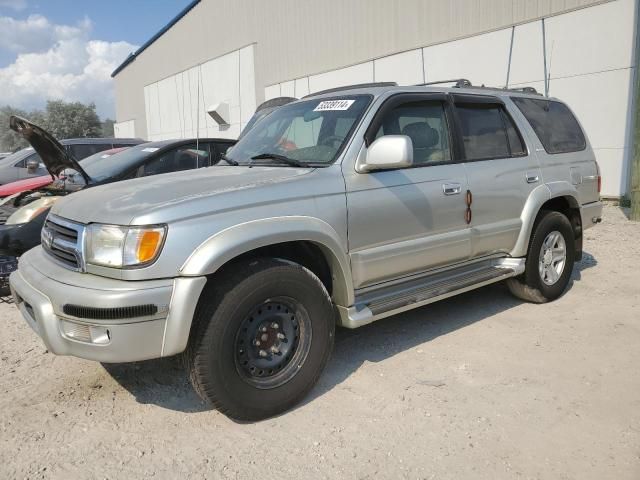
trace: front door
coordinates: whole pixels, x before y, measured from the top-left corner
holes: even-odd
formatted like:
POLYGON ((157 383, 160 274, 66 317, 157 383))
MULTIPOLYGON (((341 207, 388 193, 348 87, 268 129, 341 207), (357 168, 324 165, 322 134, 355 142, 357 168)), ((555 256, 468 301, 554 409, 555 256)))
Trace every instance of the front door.
POLYGON ((470 235, 465 219, 467 182, 464 165, 456 162, 451 134, 451 111, 445 94, 399 94, 388 99, 382 106, 367 132, 368 144, 383 135, 408 135, 413 143, 414 166, 406 169, 360 173, 350 169, 344 172, 347 198, 349 247, 355 288, 360 288, 423 272, 427 270, 465 260, 470 257, 470 235))
POLYGON ((540 169, 534 152, 528 153, 523 138, 504 103, 497 97, 456 94, 454 98, 456 115, 463 146, 466 170, 471 194, 471 219, 472 257, 479 257, 487 255, 509 253, 514 247, 522 227, 521 215, 526 201, 532 190, 542 184, 540 169))
POLYGON ((37 153, 34 153, 29 156, 16 164, 15 168, 17 175, 17 179, 25 179, 33 177, 48 175, 49 174, 40 157, 37 153), (29 171, 27 167, 29 162, 38 162, 38 166, 34 171, 29 171))

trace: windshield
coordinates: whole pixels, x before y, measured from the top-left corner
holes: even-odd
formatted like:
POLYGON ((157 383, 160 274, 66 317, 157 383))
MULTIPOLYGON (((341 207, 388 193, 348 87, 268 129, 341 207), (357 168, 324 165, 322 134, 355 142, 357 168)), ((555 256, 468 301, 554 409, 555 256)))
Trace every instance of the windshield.
POLYGON ((143 144, 131 147, 123 151, 110 156, 107 161, 102 152, 87 158, 80 163, 82 167, 93 181, 99 182, 120 174, 136 166, 159 149, 159 147, 153 147, 148 144, 143 144))
POLYGON ((296 102, 280 107, 256 123, 236 145, 228 152, 227 157, 232 161, 240 164, 279 163, 276 158, 268 158, 267 153, 283 156, 309 166, 319 166, 331 164, 337 157, 372 98, 368 95, 348 95, 337 97, 317 99, 296 102), (257 156, 262 156, 263 158, 251 160, 257 156))

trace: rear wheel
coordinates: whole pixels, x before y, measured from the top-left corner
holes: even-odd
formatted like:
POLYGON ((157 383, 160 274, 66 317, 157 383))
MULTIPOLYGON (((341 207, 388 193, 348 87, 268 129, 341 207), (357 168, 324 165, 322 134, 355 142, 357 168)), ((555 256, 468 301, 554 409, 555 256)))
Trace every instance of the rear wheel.
POLYGON ((543 303, 555 300, 562 295, 569 282, 575 259, 575 240, 572 226, 568 218, 561 213, 553 211, 543 213, 536 225, 530 242, 526 264, 525 273, 521 276, 507 280, 507 284, 511 292, 516 296, 524 300, 535 303, 543 303))
POLYGON ((185 355, 192 384, 201 397, 230 417, 241 420, 258 420, 278 414, 290 408, 301 400, 315 384, 328 360, 334 341, 334 315, 331 301, 322 283, 311 271, 297 264, 277 259, 260 259, 236 266, 228 275, 213 284, 204 292, 198 307, 189 347, 185 355))

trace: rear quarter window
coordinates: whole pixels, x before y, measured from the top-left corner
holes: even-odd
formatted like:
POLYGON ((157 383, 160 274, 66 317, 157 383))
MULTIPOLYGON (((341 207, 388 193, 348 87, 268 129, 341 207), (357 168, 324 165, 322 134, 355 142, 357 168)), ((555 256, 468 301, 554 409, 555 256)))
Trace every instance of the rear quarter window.
POLYGON ((574 116, 566 105, 557 101, 542 99, 535 99, 519 97, 513 97, 512 100, 528 121, 541 142, 547 153, 556 154, 580 151, 586 149, 586 140, 583 132, 574 116))

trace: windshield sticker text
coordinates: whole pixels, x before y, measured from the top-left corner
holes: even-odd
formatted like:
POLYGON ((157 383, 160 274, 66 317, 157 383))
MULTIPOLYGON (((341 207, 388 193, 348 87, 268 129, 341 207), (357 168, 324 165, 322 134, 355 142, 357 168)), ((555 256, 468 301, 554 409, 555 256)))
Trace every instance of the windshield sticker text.
POLYGON ((355 100, 332 100, 328 101, 323 101, 318 104, 314 110, 315 111, 339 111, 348 110, 355 100))

